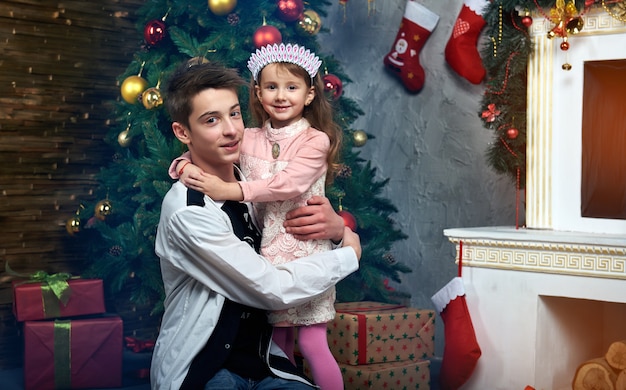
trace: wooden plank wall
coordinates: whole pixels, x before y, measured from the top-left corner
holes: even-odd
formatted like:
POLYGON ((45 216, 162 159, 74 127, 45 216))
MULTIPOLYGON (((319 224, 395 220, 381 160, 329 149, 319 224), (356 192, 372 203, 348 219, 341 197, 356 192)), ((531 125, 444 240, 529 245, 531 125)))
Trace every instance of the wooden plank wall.
POLYGON ((3 271, 7 261, 16 272, 29 273, 39 270, 50 272, 80 272, 82 260, 65 228, 66 221, 74 215, 82 200, 90 199, 90 193, 96 187, 95 173, 111 159, 110 150, 103 141, 111 111, 106 103, 120 96, 116 79, 126 68, 134 53, 140 49, 143 38, 136 28, 135 12, 144 1, 140 0, 21 0, 7 1, 0 1, 0 267, 0 368, 21 365, 21 345, 19 330, 11 311, 12 299, 9 275, 3 271))

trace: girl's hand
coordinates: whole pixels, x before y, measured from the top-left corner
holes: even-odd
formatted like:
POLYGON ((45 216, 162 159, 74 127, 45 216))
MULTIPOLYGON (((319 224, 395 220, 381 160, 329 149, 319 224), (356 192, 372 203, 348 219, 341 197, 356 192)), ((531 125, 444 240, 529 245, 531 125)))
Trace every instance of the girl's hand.
POLYGON ((358 260, 361 258, 362 250, 360 243, 360 237, 349 228, 344 226, 344 232, 342 244, 342 247, 345 247, 349 246, 353 248, 358 260))
POLYGON ((196 190, 205 194, 214 200, 220 201, 227 200, 232 200, 239 201, 243 200, 243 194, 241 188, 237 182, 226 182, 214 175, 200 171, 199 174, 195 172, 189 174, 184 184, 189 188, 196 190))
POLYGON ((190 188, 203 193, 215 200, 224 200, 219 198, 220 190, 225 183, 220 179, 216 176, 206 173, 200 170, 199 172, 191 172, 187 174, 187 177, 184 182, 185 185, 190 188))
POLYGON ((192 174, 196 176, 202 176, 203 170, 193 164, 187 161, 183 160, 177 165, 177 170, 181 169, 182 165, 182 173, 180 173, 179 179, 185 186, 189 187, 187 180, 192 174))

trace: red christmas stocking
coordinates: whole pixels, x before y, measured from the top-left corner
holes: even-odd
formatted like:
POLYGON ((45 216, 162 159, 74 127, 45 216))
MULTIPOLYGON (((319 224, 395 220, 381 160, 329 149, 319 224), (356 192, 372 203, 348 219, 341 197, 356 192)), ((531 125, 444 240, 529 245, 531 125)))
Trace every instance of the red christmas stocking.
POLYGON ((466 303, 463 282, 460 277, 456 277, 434 295, 431 299, 442 318, 444 325, 445 346, 440 374, 440 384, 442 390, 455 390, 459 388, 470 378, 481 355, 481 351, 477 341, 469 312, 466 303))
POLYGON ((473 84, 479 84, 483 79, 486 73, 482 64, 482 60, 478 52, 477 43, 480 33, 486 23, 481 15, 484 7, 488 4, 488 0, 464 0, 463 6, 454 25, 453 30, 445 49, 445 56, 446 60, 453 70, 473 84))
POLYGON ((384 61, 385 66, 393 73, 399 77, 406 88, 409 92, 416 93, 422 89, 425 76, 424 71, 419 61, 419 52, 438 23, 439 17, 428 9, 413 0, 408 0, 406 4, 405 12, 393 46, 390 52, 385 56, 384 61))

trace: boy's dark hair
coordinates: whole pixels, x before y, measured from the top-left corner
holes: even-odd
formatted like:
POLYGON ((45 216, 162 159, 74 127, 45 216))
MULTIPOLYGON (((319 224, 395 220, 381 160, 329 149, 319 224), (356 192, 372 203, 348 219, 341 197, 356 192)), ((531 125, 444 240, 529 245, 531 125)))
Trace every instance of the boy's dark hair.
POLYGON ((164 99, 166 108, 172 121, 181 123, 189 129, 189 119, 192 109, 191 100, 199 93, 207 89, 229 89, 237 93, 239 88, 245 85, 245 81, 241 78, 235 69, 226 68, 215 63, 198 63, 192 59, 178 67, 169 78, 167 85, 164 99))

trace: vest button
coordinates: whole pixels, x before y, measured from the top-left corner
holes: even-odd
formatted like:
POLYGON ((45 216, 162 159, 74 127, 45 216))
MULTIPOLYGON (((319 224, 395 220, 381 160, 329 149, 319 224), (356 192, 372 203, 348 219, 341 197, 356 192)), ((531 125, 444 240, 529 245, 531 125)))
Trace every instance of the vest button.
POLYGON ((229 344, 225 344, 224 347, 226 349, 230 349, 231 347, 231 345, 229 344))

